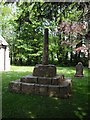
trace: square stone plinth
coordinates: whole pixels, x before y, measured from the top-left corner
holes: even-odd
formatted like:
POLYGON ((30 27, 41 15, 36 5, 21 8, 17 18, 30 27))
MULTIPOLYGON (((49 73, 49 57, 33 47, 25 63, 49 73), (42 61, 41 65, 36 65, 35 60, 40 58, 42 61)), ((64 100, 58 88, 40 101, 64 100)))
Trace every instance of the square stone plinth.
POLYGON ((37 77, 32 75, 29 75, 21 77, 20 81, 22 82, 29 83, 37 83, 37 77))
POLYGON ((10 82, 8 87, 9 91, 13 92, 17 92, 17 93, 21 92, 21 86, 22 82, 21 84, 20 80, 15 80, 17 81, 12 81, 10 82))
POLYGON ((48 77, 38 77, 38 84, 45 84, 43 85, 47 84, 51 84, 51 82, 52 78, 48 77))
POLYGON ((59 95, 59 85, 49 85, 48 88, 48 94, 49 96, 53 96, 58 97, 59 95))
POLYGON ((34 93, 34 91, 35 85, 32 83, 22 83, 22 93, 31 94, 29 93, 34 93))
POLYGON ((36 65, 33 71, 33 76, 44 77, 52 77, 56 76, 56 66, 54 65, 45 65, 40 64, 36 65))

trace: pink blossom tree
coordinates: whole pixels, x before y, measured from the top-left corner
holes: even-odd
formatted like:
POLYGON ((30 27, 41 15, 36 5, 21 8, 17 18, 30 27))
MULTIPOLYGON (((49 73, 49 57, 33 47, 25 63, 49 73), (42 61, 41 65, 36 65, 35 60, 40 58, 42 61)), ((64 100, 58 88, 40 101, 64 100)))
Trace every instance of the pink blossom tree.
MULTIPOLYGON (((66 36, 74 35, 73 36, 70 40, 70 38, 68 38, 61 42, 61 44, 64 44, 72 46, 76 46, 76 44, 79 44, 77 43, 81 41, 78 41, 76 37, 75 36, 79 35, 77 34, 85 35, 87 27, 88 26, 84 23, 78 22, 73 22, 69 23, 71 22, 61 21, 63 22, 60 22, 58 26, 58 30, 59 32, 63 32, 65 35, 66 36)), ((74 47, 74 50, 78 52, 82 50, 85 50, 83 51, 88 50, 88 46, 81 46, 83 47, 79 46, 81 47, 75 49, 74 47)))

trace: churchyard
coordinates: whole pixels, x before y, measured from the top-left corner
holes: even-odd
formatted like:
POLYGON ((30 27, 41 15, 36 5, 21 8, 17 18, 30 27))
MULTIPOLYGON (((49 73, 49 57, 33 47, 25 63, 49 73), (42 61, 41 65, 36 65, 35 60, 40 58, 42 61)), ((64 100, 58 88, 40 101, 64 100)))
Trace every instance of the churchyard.
POLYGON ((75 2, 42 2, 18 2, 19 0, 11 3, 7 2, 2 2, 0 5, 0 10, 2 15, 0 16, 2 25, 0 27, 1 28, 0 35, 1 35, 0 40, 0 53, 1 57, 0 74, 0 118, 5 118, 12 119, 21 118, 19 119, 26 118, 24 119, 31 118, 45 118, 78 119, 83 120, 89 118, 90 109, 89 104, 90 91, 89 93, 90 85, 89 83, 90 77, 90 19, 89 21, 90 15, 90 2, 79 2, 81 3, 75 2))
POLYGON ((72 85, 73 83, 72 90, 72 95, 70 98, 66 99, 61 99, 57 97, 43 96, 41 95, 18 93, 9 92, 8 87, 8 85, 10 81, 19 79, 21 77, 32 73, 34 66, 31 67, 27 66, 29 67, 21 66, 23 67, 17 66, 11 66, 10 71, 2 73, 2 114, 3 118, 72 118, 70 119, 75 118, 83 119, 88 117, 88 112, 90 112, 88 105, 89 100, 88 98, 90 94, 88 88, 88 81, 90 77, 88 73, 88 70, 85 66, 83 73, 84 73, 84 77, 74 77, 75 71, 76 73, 75 67, 57 67, 57 72, 58 74, 62 74, 65 73, 65 77, 69 77, 72 78, 72 85))

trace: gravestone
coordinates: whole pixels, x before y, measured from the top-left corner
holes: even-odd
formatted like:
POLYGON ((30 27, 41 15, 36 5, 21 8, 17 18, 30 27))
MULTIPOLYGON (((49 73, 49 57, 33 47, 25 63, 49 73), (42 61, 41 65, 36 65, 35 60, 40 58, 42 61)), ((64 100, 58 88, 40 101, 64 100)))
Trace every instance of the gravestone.
POLYGON ((78 62, 77 66, 76 64, 76 70, 75 77, 82 77, 83 75, 83 64, 81 62, 78 62))
POLYGON ((48 38, 48 29, 46 28, 44 32, 44 42, 43 51, 42 64, 37 64, 34 68, 32 75, 29 75, 21 77, 19 81, 18 80, 14 81, 11 81, 9 84, 9 91, 14 92, 20 93, 33 94, 43 95, 54 96, 62 98, 68 98, 71 94, 71 88, 72 84, 71 83, 71 79, 65 78, 63 74, 59 74, 59 76, 56 71, 56 66, 51 64, 48 64, 48 49, 49 45, 48 38))

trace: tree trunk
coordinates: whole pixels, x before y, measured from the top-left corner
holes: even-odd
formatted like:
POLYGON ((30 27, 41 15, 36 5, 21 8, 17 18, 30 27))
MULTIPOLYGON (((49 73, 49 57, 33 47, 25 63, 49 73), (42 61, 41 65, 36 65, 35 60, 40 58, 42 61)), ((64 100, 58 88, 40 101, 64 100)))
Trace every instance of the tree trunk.
POLYGON ((66 52, 65 58, 67 61, 68 57, 68 52, 66 52))
POLYGON ((88 68, 90 71, 90 50, 89 48, 88 57, 88 68))
POLYGON ((10 59, 11 57, 10 63, 12 66, 13 60, 12 52, 11 50, 11 54, 10 59))
POLYGON ((71 47, 70 58, 70 63, 72 63, 73 56, 72 47, 71 45, 71 47))

